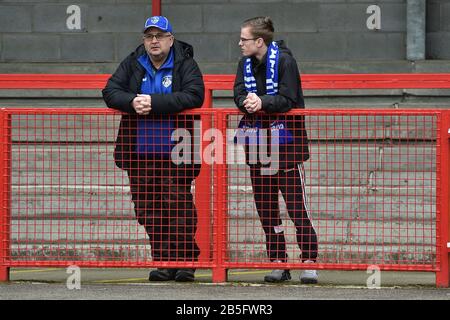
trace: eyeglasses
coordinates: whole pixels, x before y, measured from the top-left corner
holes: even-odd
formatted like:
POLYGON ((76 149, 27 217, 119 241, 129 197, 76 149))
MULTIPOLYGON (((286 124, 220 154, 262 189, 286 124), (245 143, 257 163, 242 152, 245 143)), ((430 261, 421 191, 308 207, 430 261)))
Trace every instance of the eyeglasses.
POLYGON ((152 34, 148 33, 150 34, 145 34, 143 37, 143 39, 152 41, 154 38, 158 41, 160 41, 167 37, 169 37, 173 35, 171 34, 161 34, 163 33, 152 34))
POLYGON ((260 38, 242 38, 241 36, 240 41, 243 42, 249 41, 252 40, 256 40, 260 38))

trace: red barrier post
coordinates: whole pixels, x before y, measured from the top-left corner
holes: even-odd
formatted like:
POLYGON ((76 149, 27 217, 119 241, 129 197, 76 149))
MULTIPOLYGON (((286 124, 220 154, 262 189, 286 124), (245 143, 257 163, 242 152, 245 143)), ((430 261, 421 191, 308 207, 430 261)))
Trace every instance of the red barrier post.
POLYGON ((440 232, 438 235, 437 248, 437 253, 439 254, 440 266, 440 271, 436 272, 436 287, 449 287, 449 272, 450 258, 448 245, 450 242, 449 232, 450 228, 450 171, 449 167, 450 163, 450 113, 447 111, 443 111, 441 115, 440 138, 440 153, 438 156, 437 163, 439 163, 440 169, 440 190, 440 194, 437 195, 440 202, 438 221, 437 221, 440 232))
POLYGON ((0 111, 0 191, 1 189, 0 196, 0 281, 9 281, 9 267, 7 266, 7 262, 10 257, 10 212, 11 208, 10 201, 11 177, 10 173, 11 155, 11 115, 9 114, 4 109, 0 111))
MULTIPOLYGON (((211 199, 211 164, 205 163, 202 158, 202 169, 195 181, 195 199, 198 216, 198 225, 196 237, 200 252, 199 261, 204 262, 210 261, 211 257, 211 244, 212 242, 210 229, 211 229, 210 211, 211 211, 210 203, 211 199)), ((207 142, 203 140, 205 131, 211 128, 212 123, 211 118, 211 114, 203 115, 201 116, 204 117, 201 122, 200 152, 203 158, 203 144, 207 142)), ((211 109, 212 107, 212 90, 207 88, 205 90, 205 99, 202 108, 211 109)))
MULTIPOLYGON (((213 261, 214 267, 212 273, 212 281, 216 283, 227 281, 227 269, 224 268, 224 259, 227 248, 227 231, 226 227, 227 207, 227 167, 226 163, 227 156, 226 152, 227 142, 226 138, 224 138, 221 146, 217 146, 223 155, 222 161, 215 164, 214 181, 214 199, 213 203, 216 204, 214 219, 214 233, 215 237, 213 261)), ((216 124, 218 132, 226 133, 226 126, 224 125, 225 113, 221 112, 217 114, 216 124)))

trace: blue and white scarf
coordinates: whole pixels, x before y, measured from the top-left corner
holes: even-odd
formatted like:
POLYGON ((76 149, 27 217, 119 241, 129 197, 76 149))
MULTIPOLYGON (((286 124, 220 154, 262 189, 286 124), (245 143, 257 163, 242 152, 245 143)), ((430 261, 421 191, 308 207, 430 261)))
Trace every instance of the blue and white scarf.
MULTIPOLYGON (((278 75, 279 53, 279 48, 276 42, 274 40, 268 48, 266 58, 266 94, 270 95, 274 95, 278 94, 278 75)), ((260 120, 249 122, 244 117, 239 124, 239 130, 234 142, 242 141, 241 137, 245 136, 245 144, 252 144, 251 140, 255 143, 259 144, 259 131, 262 126, 260 120), (253 138, 249 140, 248 136, 249 132, 253 138)), ((271 122, 270 126, 272 133, 278 133, 279 144, 285 144, 293 142, 293 137, 291 132, 287 128, 286 124, 283 121, 278 120, 271 122)), ((251 58, 249 57, 244 60, 244 80, 246 91, 250 93, 257 93, 257 89, 256 80, 253 76, 251 58)))
MULTIPOLYGON (((279 48, 276 42, 272 42, 268 48, 266 60, 266 94, 271 95, 276 95, 278 92, 278 72, 279 52, 279 48)), ((247 93, 248 92, 257 93, 256 80, 253 75, 252 70, 251 58, 247 57, 244 63, 244 80, 247 93)))

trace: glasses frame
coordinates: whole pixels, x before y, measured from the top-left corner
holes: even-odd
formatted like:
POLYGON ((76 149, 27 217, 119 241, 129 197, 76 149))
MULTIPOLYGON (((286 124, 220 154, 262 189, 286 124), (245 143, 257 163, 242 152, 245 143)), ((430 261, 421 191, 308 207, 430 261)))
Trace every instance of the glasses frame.
POLYGON ((171 36, 173 35, 170 33, 162 33, 154 34, 148 33, 150 34, 145 34, 143 35, 143 39, 146 40, 153 41, 153 39, 157 39, 155 40, 159 42, 162 40, 171 36))
POLYGON ((254 41, 260 38, 261 37, 253 38, 242 38, 242 37, 238 40, 241 42, 248 42, 246 41, 254 40, 254 41))

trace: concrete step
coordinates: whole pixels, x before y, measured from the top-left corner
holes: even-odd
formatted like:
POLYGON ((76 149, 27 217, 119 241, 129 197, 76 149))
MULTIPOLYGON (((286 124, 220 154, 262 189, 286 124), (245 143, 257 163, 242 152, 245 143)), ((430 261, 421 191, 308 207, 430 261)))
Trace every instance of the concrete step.
MULTIPOLYGON (((412 219, 406 222, 386 219, 385 221, 376 221, 375 218, 362 220, 357 219, 353 220, 319 220, 312 217, 313 224, 318 236, 319 243, 340 244, 349 244, 372 245, 377 244, 384 246, 412 244, 419 245, 428 245, 432 247, 435 243, 436 230, 430 219, 426 221, 422 219, 412 219)), ((227 226, 228 237, 231 243, 242 244, 244 243, 258 245, 265 245, 265 237, 259 221, 256 217, 253 219, 229 219, 227 226)), ((284 232, 287 243, 296 244, 295 231, 293 224, 290 220, 283 220, 284 232)))
MULTIPOLYGON (((144 229, 135 219, 125 220, 108 220, 93 216, 91 220, 67 219, 44 219, 20 220, 12 219, 11 224, 11 238, 14 243, 41 244, 74 244, 89 243, 102 245, 111 243, 126 244, 141 243, 147 241, 148 237, 144 229)), ((377 221, 373 219, 363 220, 343 221, 313 220, 314 227, 318 235, 318 243, 325 243, 340 244, 393 246, 408 245, 426 246, 433 247, 436 241, 436 228, 431 222, 420 219, 416 220, 412 218, 406 222, 393 220, 377 221)), ((232 244, 244 244, 253 246, 265 245, 265 238, 259 221, 256 217, 252 219, 228 219, 227 224, 228 241, 232 244)), ((296 244, 295 230, 291 221, 284 221, 284 232, 287 243, 296 244)))
MULTIPOLYGON (((317 217, 333 219, 337 217, 346 219, 351 218, 388 218, 406 220, 413 218, 418 219, 432 219, 436 211, 436 197, 433 192, 425 189, 420 193, 413 189, 405 188, 388 188, 372 191, 365 188, 312 187, 308 186, 306 192, 308 199, 308 204, 312 214, 317 217)), ((132 217, 134 214, 129 187, 125 186, 94 186, 87 188, 80 186, 25 186, 12 188, 12 215, 29 218, 49 217, 88 218, 92 216, 107 216, 114 219, 121 219, 125 217, 132 217)), ((253 194, 250 186, 229 187, 227 207, 229 216, 234 217, 255 216, 253 194)), ((281 194, 279 199, 281 211, 285 212, 285 208, 281 194)), ((195 187, 191 190, 195 195, 195 187)))
MULTIPOLYGON (((377 265, 386 264, 413 265, 415 264, 436 266, 436 251, 434 246, 408 245, 390 245, 382 246, 378 244, 363 244, 319 243, 319 250, 318 261, 322 263, 350 264, 368 264, 377 265)), ((228 249, 226 261, 252 264, 268 262, 264 244, 261 243, 257 245, 247 244, 229 244, 228 249)), ((293 263, 300 263, 300 251, 296 245, 287 245, 288 262, 293 263)))
MULTIPOLYGON (((437 132, 437 116, 405 115, 379 115, 371 116, 365 115, 338 114, 334 115, 310 115, 305 118, 305 124, 309 139, 313 141, 358 141, 362 140, 370 144, 370 140, 381 141, 399 140, 404 142, 413 141, 435 141, 437 132)), ((60 142, 66 143, 71 142, 114 142, 117 134, 121 115, 48 115, 22 114, 12 116, 12 128, 11 133, 13 142, 50 142, 56 144, 60 142)), ((231 131, 237 128, 242 115, 230 115, 228 125, 231 131)), ((192 137, 199 141, 203 137, 192 137)), ((221 133, 226 136, 225 132, 221 133)))
MULTIPOLYGON (((150 246, 144 242, 129 244, 104 244, 100 243, 84 244, 76 244, 66 243, 57 245, 48 243, 28 243, 12 244, 10 253, 12 261, 90 261, 94 264, 99 262, 112 261, 119 264, 128 262, 139 263, 144 263, 152 260, 150 246)), ((360 244, 320 243, 318 261, 322 263, 343 264, 370 264, 377 265, 381 264, 418 265, 425 265, 436 266, 436 252, 433 246, 407 245, 381 246, 377 244, 360 244)), ((264 244, 241 244, 231 243, 226 249, 226 257, 224 261, 233 263, 238 262, 243 264, 264 263, 268 262, 264 244)), ((298 247, 291 243, 287 247, 288 263, 301 263, 298 247)))
MULTIPOLYGON (((314 173, 317 177, 325 175, 331 175, 335 181, 344 181, 348 179, 358 185, 361 184, 350 176, 354 175, 362 175, 363 181, 369 181, 368 176, 377 171, 394 172, 436 172, 436 149, 434 145, 422 144, 379 146, 361 146, 357 144, 343 144, 321 145, 311 144, 310 149, 310 160, 304 163, 307 176, 314 173)), ((63 176, 67 173, 81 171, 88 175, 107 170, 113 177, 121 174, 119 169, 115 166, 113 153, 115 147, 109 144, 89 145, 63 145, 51 146, 39 144, 12 145, 12 172, 21 174, 37 172, 52 172, 57 175, 63 176)), ((244 153, 241 145, 228 147, 229 151, 227 158, 222 157, 222 161, 228 163, 230 175, 240 175, 243 170, 245 162, 244 153)), ((203 157, 203 162, 211 160, 203 157)), ((277 163, 273 163, 271 167, 275 167, 277 163)), ((216 158, 215 162, 218 162, 220 158, 216 158)))

